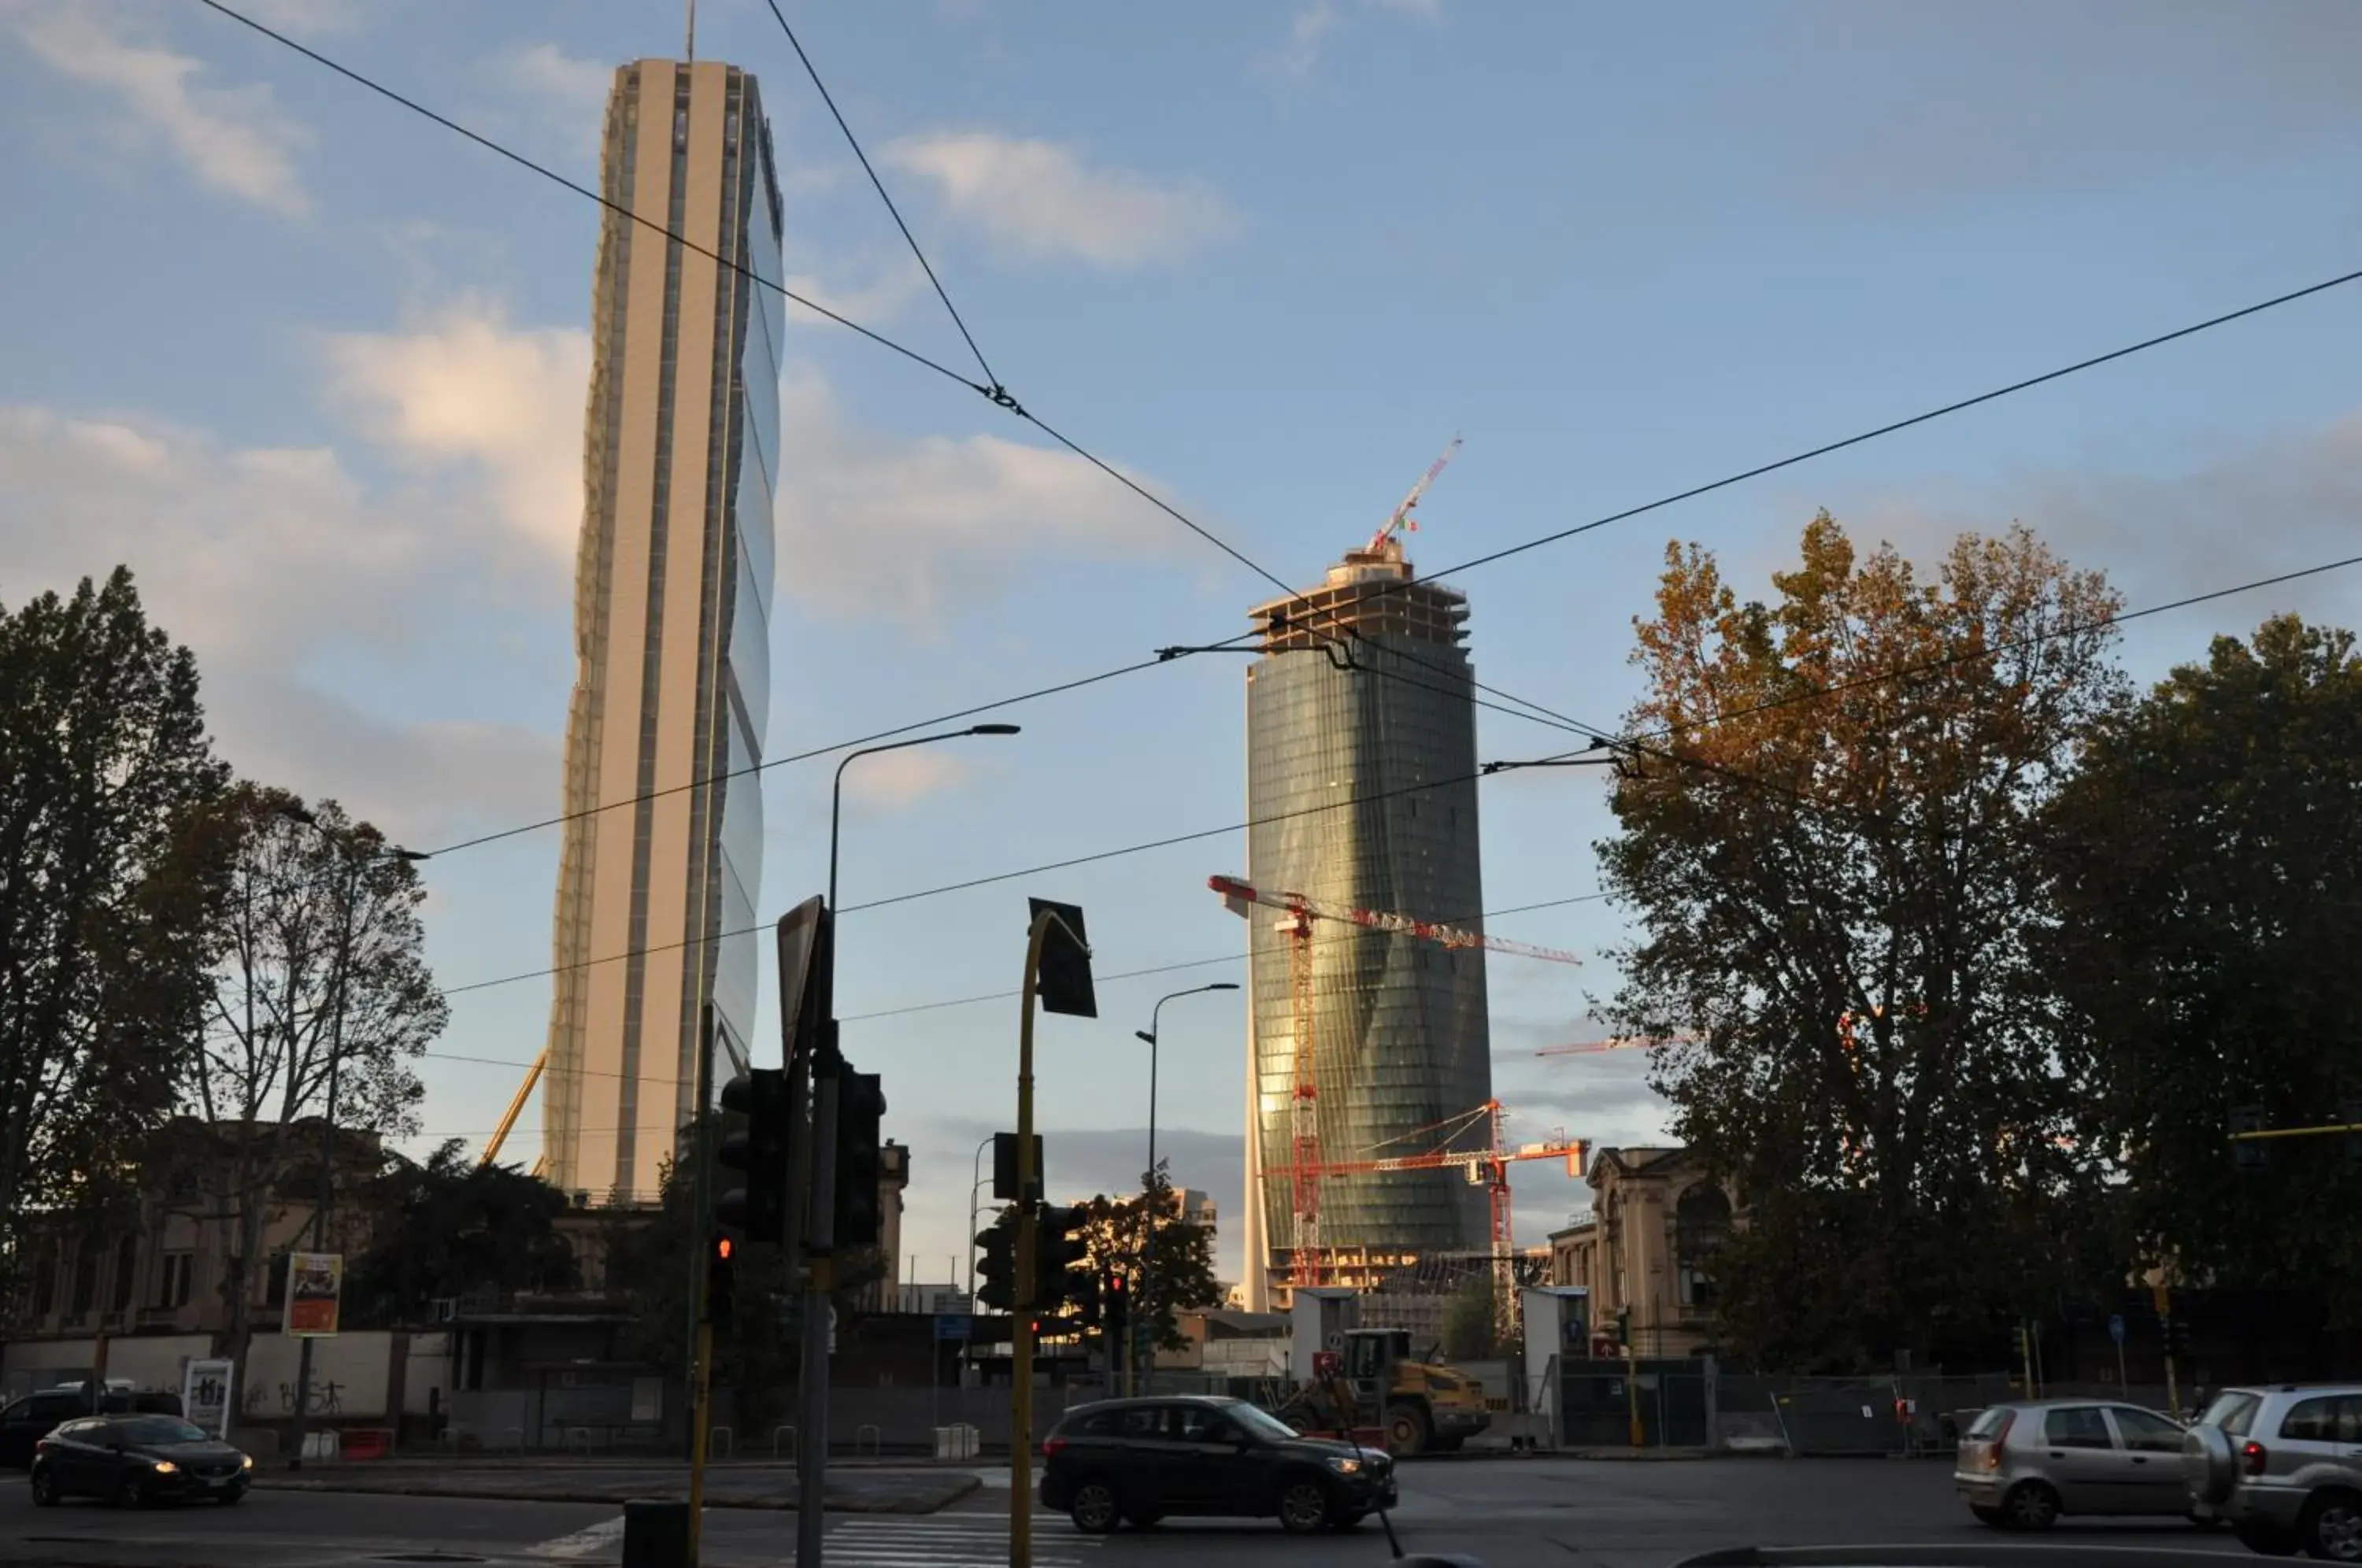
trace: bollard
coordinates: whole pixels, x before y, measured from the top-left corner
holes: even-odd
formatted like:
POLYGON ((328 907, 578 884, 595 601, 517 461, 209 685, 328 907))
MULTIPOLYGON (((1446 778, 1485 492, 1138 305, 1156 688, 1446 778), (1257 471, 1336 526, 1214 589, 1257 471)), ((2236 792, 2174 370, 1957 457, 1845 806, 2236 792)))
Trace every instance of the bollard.
POLYGON ((689 1568, 690 1510, 686 1501, 674 1499, 633 1499, 624 1504, 621 1568, 689 1568))

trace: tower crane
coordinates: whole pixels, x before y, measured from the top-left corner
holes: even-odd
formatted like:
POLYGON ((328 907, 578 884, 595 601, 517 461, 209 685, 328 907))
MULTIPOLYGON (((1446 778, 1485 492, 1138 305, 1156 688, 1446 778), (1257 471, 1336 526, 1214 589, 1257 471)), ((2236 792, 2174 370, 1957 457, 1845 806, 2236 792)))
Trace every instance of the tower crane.
POLYGON ((1255 904, 1283 911, 1279 933, 1288 940, 1292 1021, 1291 1163, 1282 1170, 1264 1173, 1266 1181, 1286 1176, 1291 1184, 1291 1284, 1304 1286, 1321 1285, 1328 1264, 1320 1228, 1320 1181, 1329 1171, 1341 1168, 1323 1165, 1317 1116, 1316 1043, 1310 951, 1315 922, 1323 920, 1429 941, 1449 950, 1477 948, 1570 964, 1582 962, 1573 953, 1513 942, 1442 922, 1315 899, 1297 892, 1265 889, 1238 878, 1216 875, 1208 883, 1231 911, 1244 918, 1255 904))
POLYGON ((1540 1057, 1604 1053, 1627 1049, 1646 1048, 1657 1045, 1690 1043, 1694 1037, 1683 1034, 1660 1037, 1639 1036, 1617 1037, 1556 1045, 1537 1050, 1534 1055, 1540 1057))
POLYGON ((1413 511, 1427 491, 1451 460, 1462 443, 1461 436, 1456 435, 1372 537, 1366 548, 1368 554, 1377 554, 1398 531, 1417 531, 1418 525, 1413 511))

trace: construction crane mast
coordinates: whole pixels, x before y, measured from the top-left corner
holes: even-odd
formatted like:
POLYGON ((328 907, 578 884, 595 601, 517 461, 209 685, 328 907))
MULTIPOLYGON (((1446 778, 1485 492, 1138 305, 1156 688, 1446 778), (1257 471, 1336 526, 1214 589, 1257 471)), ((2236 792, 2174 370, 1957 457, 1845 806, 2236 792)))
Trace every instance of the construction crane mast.
POLYGON ((1365 553, 1377 554, 1397 532, 1417 531, 1418 525, 1413 511, 1431 484, 1449 464, 1462 443, 1460 436, 1456 435, 1372 537, 1365 553))
MULTIPOLYGON (((1215 876, 1208 883, 1232 911, 1244 918, 1256 904, 1284 912, 1279 930, 1288 944, 1292 1016, 1291 1163, 1285 1172, 1264 1172, 1266 1181, 1286 1174, 1290 1183, 1290 1283, 1297 1286, 1325 1284, 1330 1263, 1320 1224, 1320 1183, 1328 1174, 1348 1170, 1440 1168, 1441 1164, 1481 1161, 1481 1154, 1471 1152, 1427 1165, 1329 1165, 1323 1160, 1318 1121, 1317 1042, 1310 950, 1316 922, 1326 921, 1429 941, 1451 950, 1476 948, 1570 964, 1582 962, 1573 953, 1508 941, 1443 922, 1313 899, 1297 892, 1264 889, 1236 878, 1215 876)), ((1507 1271, 1507 1187, 1504 1175, 1495 1194, 1496 1251, 1507 1271)), ((1468 1163, 1472 1181, 1485 1179, 1478 1163, 1468 1163)), ((1496 1151, 1499 1143, 1497 1120, 1494 1131, 1496 1151)), ((1436 1159, 1431 1156, 1394 1156, 1405 1159, 1436 1159)))

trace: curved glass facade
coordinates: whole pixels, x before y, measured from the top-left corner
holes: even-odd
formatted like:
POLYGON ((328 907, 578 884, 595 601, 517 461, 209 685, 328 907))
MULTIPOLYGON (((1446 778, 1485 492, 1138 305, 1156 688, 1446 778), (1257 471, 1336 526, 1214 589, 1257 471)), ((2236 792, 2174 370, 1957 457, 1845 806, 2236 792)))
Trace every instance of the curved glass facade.
MULTIPOLYGON (((1407 566, 1362 578, 1394 581, 1387 603, 1384 617, 1364 617, 1347 668, 1297 634, 1273 632, 1248 676, 1249 881, 1264 890, 1473 926, 1482 910, 1472 668, 1456 638, 1463 610, 1458 594, 1423 584, 1404 589, 1407 566)), ((1485 955, 1326 920, 1314 922, 1308 953, 1316 1114, 1324 1164, 1421 1152, 1436 1143, 1416 1134, 1490 1098, 1485 955)), ((1259 1227, 1273 1283, 1287 1278, 1292 1232, 1297 1016, 1287 913, 1256 905, 1251 914, 1251 1184, 1260 1187, 1259 1227)), ((1369 1262, 1489 1247, 1485 1191, 1456 1171, 1336 1173, 1319 1184, 1320 1245, 1369 1262)))

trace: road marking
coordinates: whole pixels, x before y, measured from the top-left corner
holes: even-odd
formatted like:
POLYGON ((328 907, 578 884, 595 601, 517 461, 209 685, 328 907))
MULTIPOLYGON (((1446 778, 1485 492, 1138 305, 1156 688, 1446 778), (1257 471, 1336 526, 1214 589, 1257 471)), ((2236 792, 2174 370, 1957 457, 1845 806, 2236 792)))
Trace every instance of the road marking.
MULTIPOLYGON (((834 1562, 863 1568, 1006 1568, 1008 1521, 1004 1516, 971 1515, 922 1518, 855 1518, 843 1520, 830 1531, 830 1556, 834 1562)), ((1102 1539, 1071 1534, 1044 1542, 1032 1555, 1040 1568, 1082 1568, 1084 1553, 1103 1544, 1102 1539)), ((1053 1524, 1071 1529, 1062 1515, 1034 1515, 1037 1530, 1053 1524)))
POLYGON ((624 1518, 620 1515, 613 1518, 527 1548, 524 1554, 533 1557, 566 1560, 585 1559, 612 1553, 618 1548, 624 1529, 624 1518))

